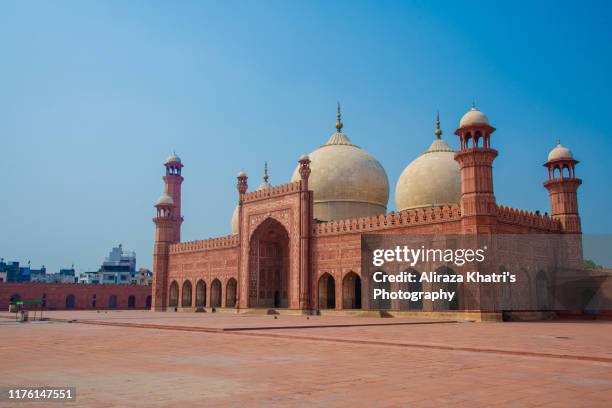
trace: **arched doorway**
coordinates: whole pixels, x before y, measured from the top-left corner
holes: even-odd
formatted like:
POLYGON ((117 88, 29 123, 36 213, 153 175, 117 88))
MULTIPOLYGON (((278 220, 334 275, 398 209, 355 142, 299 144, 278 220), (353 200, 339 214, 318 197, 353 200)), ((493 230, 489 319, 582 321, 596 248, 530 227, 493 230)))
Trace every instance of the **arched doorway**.
POLYGON ((115 295, 111 295, 109 298, 109 307, 110 309, 114 309, 117 308, 117 296, 115 295))
POLYGON ((361 286, 361 278, 354 272, 350 272, 346 274, 342 282, 343 292, 343 309, 361 309, 362 305, 361 286))
POLYGON ((128 308, 135 308, 136 300, 135 296, 133 295, 129 295, 128 300, 128 308))
POLYGON ((21 296, 18 294, 12 294, 10 298, 10 302, 14 302, 19 301, 21 300, 21 296))
POLYGON ((248 294, 250 307, 267 307, 284 308, 289 306, 289 236, 284 226, 273 218, 268 218, 257 228, 251 237, 249 249, 249 283, 248 294))
POLYGON ((70 294, 66 296, 65 303, 65 308, 68 309, 74 309, 75 307, 75 296, 72 294, 70 294))
POLYGON ((148 295, 146 298, 146 308, 150 309, 152 305, 152 299, 151 295, 148 295))
POLYGON ((95 310, 97 303, 97 298, 96 294, 93 294, 92 297, 92 308, 94 308, 95 310))
MULTIPOLYGON (((452 301, 444 300, 436 300, 433 304, 433 310, 439 311, 446 310, 459 310, 459 299, 460 293, 458 284, 454 278, 449 282, 437 282, 433 283, 433 291, 437 291, 442 290, 446 292, 453 292, 454 294, 452 301)), ((435 271, 437 275, 457 275, 452 269, 445 266, 442 266, 435 271)))
POLYGON ((222 294, 222 287, 221 283, 218 279, 214 279, 212 283, 211 284, 211 307, 219 307, 221 306, 222 294))
POLYGON ((202 308, 206 306, 206 284, 203 280, 199 280, 196 285, 196 291, 195 296, 196 298, 195 302, 196 302, 195 306, 199 308, 202 308))
POLYGON ((230 278, 226 286, 226 307, 235 307, 236 305, 236 297, 237 283, 236 279, 232 278, 230 278))
POLYGON ((187 280, 183 283, 182 290, 182 295, 181 306, 184 307, 191 307, 192 305, 192 286, 191 281, 187 280))
POLYGON ((318 284, 318 304, 319 309, 335 309, 335 279, 328 273, 324 273, 320 278, 318 284))
POLYGON ((176 307, 178 306, 178 302, 179 290, 178 283, 175 281, 173 281, 170 286, 169 289, 169 307, 176 307))

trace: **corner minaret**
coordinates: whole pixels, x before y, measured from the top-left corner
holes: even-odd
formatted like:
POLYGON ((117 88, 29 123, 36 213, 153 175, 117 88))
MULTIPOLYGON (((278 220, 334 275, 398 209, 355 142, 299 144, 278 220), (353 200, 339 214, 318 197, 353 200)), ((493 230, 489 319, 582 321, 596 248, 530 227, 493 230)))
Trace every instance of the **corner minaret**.
POLYGON ((174 222, 174 242, 180 242, 181 236, 181 225, 183 221, 183 218, 181 214, 181 186, 184 179, 181 175, 183 165, 180 158, 174 153, 167 158, 165 164, 166 170, 166 174, 163 179, 165 184, 164 188, 164 192, 174 200, 174 210, 173 214, 174 222))
POLYGON ((491 135, 496 129, 490 125, 487 117, 473 105, 470 110, 461 118, 459 128, 454 132, 460 139, 460 149, 455 154, 454 158, 460 164, 461 184, 461 207, 463 223, 463 229, 465 233, 485 233, 494 232, 496 223, 496 213, 497 207, 493 187, 492 164, 498 153, 495 149, 491 149, 491 135))
POLYGON ((179 157, 174 153, 165 161, 166 173, 164 177, 164 192, 159 198, 155 206, 156 210, 156 216, 153 220, 156 225, 156 234, 154 248, 152 298, 152 310, 163 311, 167 309, 168 293, 168 266, 170 245, 180 241, 180 230, 183 219, 181 215, 181 186, 183 179, 180 172, 183 166, 179 157))
POLYGON ((171 244, 175 242, 175 225, 174 212, 175 206, 173 198, 165 193, 159 197, 155 206, 157 214, 153 220, 156 225, 156 234, 154 246, 153 274, 152 297, 152 310, 157 311, 165 311, 167 306, 168 292, 168 283, 167 285, 168 270, 169 248, 171 244))
POLYGON ((573 158, 571 151, 558 142, 557 146, 549 153, 547 161, 544 165, 548 170, 548 180, 544 181, 544 186, 549 192, 551 214, 551 218, 559 221, 564 232, 573 233, 581 233, 581 223, 578 211, 577 193, 577 189, 582 182, 581 179, 575 177, 575 165, 579 162, 573 158))

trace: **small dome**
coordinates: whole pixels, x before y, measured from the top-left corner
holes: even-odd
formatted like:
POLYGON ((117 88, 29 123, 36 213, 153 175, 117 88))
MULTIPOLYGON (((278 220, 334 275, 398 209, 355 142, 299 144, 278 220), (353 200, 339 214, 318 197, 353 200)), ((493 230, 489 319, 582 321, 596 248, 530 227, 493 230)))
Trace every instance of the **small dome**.
MULTIPOLYGON (((368 153, 352 143, 344 133, 338 131, 333 133, 326 144, 309 154, 311 173, 309 177, 309 187, 314 193, 314 218, 324 221, 337 220, 383 214, 385 213, 389 194, 389 185, 387 175, 384 169, 376 159, 368 153)), ((300 181, 299 164, 294 171, 290 181, 300 181)))
POLYGON ((548 156, 548 161, 550 161, 563 158, 566 159, 573 159, 573 156, 570 150, 559 143, 558 143, 556 147, 550 151, 549 155, 548 156))
POLYGON ((428 149, 406 167, 399 177, 396 187, 396 207, 397 211, 448 204, 459 203, 461 194, 461 182, 459 165, 454 159, 454 151, 443 139, 437 138, 428 149))
POLYGON ((239 230, 238 224, 238 220, 239 206, 236 206, 233 212, 231 220, 231 234, 234 235, 238 234, 239 230))
POLYGON ((173 201, 172 197, 166 194, 162 194, 157 201, 156 205, 174 205, 174 201, 173 201))
POLYGON ((238 177, 245 177, 248 175, 243 171, 245 170, 241 170, 238 174, 237 178, 238 177))
POLYGON ((267 181, 264 181, 258 186, 257 191, 258 191, 274 187, 267 181))
POLYGON ((167 159, 165 163, 166 164, 177 163, 181 163, 181 159, 175 154, 177 153, 172 153, 167 159))
POLYGON ((302 155, 301 155, 298 161, 309 160, 310 160, 309 156, 305 154, 304 154, 302 155))
POLYGON ((485 125, 489 126, 489 121, 485 114, 480 111, 474 106, 468 111, 468 112, 464 114, 460 121, 460 127, 479 125, 485 125))

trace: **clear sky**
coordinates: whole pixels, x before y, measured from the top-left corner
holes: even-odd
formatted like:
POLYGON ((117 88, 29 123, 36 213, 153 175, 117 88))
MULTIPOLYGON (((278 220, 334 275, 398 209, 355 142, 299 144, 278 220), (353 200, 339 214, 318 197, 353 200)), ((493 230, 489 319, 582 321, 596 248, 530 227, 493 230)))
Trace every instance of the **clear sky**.
POLYGON ((584 180, 578 195, 585 233, 612 233, 610 162, 612 155, 612 27, 611 1, 403 1, 255 1, 105 1, 0 2, 0 257, 46 265, 52 272, 74 263, 79 271, 96 270, 113 245, 120 243, 137 252, 139 266, 152 267, 154 203, 162 191, 163 160, 175 149, 185 164, 183 189, 184 241, 229 234, 230 220, 237 198, 234 178, 241 168, 250 175, 251 185, 259 184, 264 160, 269 162, 272 184, 288 182, 299 155, 322 145, 334 129, 336 100, 342 101, 346 134, 356 143, 375 156, 387 170, 391 188, 389 210, 394 209, 394 186, 402 169, 428 147, 433 138, 435 114, 439 109, 446 140, 456 149, 458 143, 453 132, 473 99, 497 129, 491 144, 500 151, 493 167, 497 202, 523 209, 549 211, 548 196, 542 185, 547 171, 541 166, 558 138, 580 159, 576 174, 584 180))

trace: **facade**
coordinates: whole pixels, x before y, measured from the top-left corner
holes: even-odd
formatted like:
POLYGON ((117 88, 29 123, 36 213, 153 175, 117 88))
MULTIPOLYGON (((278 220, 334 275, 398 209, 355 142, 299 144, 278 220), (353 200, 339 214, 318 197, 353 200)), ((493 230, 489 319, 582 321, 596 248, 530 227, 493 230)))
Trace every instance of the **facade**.
MULTIPOLYGON (((493 163, 499 152, 493 148, 495 129, 484 114, 473 106, 462 118, 455 133, 461 147, 455 152, 443 139, 438 119, 433 143, 424 153, 406 167, 396 186, 395 196, 397 212, 388 213, 389 183, 384 169, 376 159, 352 142, 344 132, 339 109, 336 130, 326 143, 313 152, 300 158, 289 183, 275 186, 268 183, 267 168, 263 182, 255 191, 248 191, 248 176, 242 171, 237 178, 238 204, 232 219, 232 235, 222 237, 181 243, 181 191, 183 162, 174 153, 165 161, 164 192, 156 204, 154 256, 153 309, 157 311, 214 307, 246 309, 255 308, 284 308, 306 312, 324 309, 381 309, 402 310, 402 304, 394 301, 382 306, 370 303, 362 263, 361 243, 363 234, 423 234, 473 236, 504 234, 569 234, 576 237, 563 260, 575 268, 582 268, 581 229, 577 201, 577 189, 581 182, 574 173, 576 161, 569 150, 560 144, 551 151, 545 164, 547 175, 544 185, 550 196, 550 216, 506 207, 497 203, 493 187, 493 163)), ((443 306, 453 310, 481 310, 486 308, 468 296, 460 296, 455 304, 443 306)), ((505 251, 506 263, 528 258, 526 250, 505 251)), ((537 270, 525 269, 526 278, 535 288, 537 270)), ((419 310, 434 311, 432 303, 422 303, 419 310)), ((540 305, 525 305, 525 309, 546 308, 540 305)))

